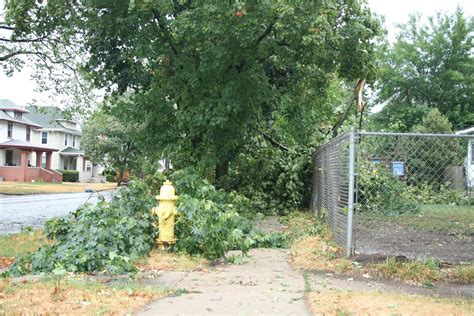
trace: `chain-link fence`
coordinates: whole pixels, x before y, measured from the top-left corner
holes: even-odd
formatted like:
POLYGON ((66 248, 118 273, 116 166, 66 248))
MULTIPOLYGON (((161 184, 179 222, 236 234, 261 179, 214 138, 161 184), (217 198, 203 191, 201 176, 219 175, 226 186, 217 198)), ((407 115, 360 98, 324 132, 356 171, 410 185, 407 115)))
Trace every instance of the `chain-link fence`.
POLYGON ((315 171, 313 177, 312 209, 318 213, 319 217, 324 217, 331 228, 333 239, 339 244, 345 247, 349 251, 352 247, 352 237, 348 231, 348 225, 352 227, 351 219, 348 215, 349 209, 349 205, 353 206, 353 204, 348 202, 354 200, 354 178, 348 175, 354 173, 354 169, 355 151, 354 152, 355 140, 354 133, 346 133, 334 139, 320 148, 315 157, 315 171))
POLYGON ((346 248, 348 255, 355 253, 378 254, 422 259, 427 257, 449 262, 474 260, 474 135, 470 136, 435 134, 358 132, 352 129, 348 134, 343 135, 322 146, 316 155, 313 185, 313 200, 312 209, 320 214, 327 214, 327 219, 337 243, 346 248))

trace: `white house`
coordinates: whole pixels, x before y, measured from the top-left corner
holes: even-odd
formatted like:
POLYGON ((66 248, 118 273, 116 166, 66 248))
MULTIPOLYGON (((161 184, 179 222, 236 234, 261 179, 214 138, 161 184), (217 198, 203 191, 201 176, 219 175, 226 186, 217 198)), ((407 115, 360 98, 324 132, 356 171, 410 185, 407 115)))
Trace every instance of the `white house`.
POLYGON ((465 167, 467 187, 474 188, 474 127, 470 127, 470 128, 456 132, 457 135, 473 135, 473 138, 469 138, 467 151, 467 155, 465 161, 465 167))
POLYGON ((60 170, 77 170, 79 174, 79 181, 84 182, 89 181, 98 174, 98 169, 88 160, 80 146, 82 134, 78 122, 72 119, 67 119, 58 107, 21 107, 6 99, 0 99, 0 177, 7 181, 29 181, 33 180, 54 181, 61 181, 62 177, 60 170))

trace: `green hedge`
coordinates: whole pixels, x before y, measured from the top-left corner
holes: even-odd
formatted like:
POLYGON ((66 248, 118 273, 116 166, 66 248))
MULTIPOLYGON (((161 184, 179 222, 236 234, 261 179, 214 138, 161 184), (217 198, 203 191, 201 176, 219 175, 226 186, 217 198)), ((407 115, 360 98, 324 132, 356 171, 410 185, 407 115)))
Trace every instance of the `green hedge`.
POLYGON ((62 171, 63 177, 63 182, 78 182, 79 180, 79 172, 75 170, 64 170, 62 171))
POLYGON ((106 181, 109 182, 116 182, 115 179, 114 175, 112 175, 108 174, 107 176, 106 174, 106 181))

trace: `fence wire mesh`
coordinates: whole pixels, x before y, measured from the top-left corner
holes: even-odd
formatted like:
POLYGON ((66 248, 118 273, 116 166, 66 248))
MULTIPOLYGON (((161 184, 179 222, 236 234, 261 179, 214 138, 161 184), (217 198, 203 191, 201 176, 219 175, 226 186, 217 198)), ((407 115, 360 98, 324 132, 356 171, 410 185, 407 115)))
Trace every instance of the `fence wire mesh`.
POLYGON ((347 216, 349 189, 349 180, 348 176, 349 168, 349 144, 350 134, 346 133, 334 139, 321 147, 315 156, 315 171, 313 177, 312 211, 317 213, 319 217, 325 217, 331 229, 334 240, 340 245, 345 247, 347 243, 347 216))
POLYGON ((329 142, 318 151, 315 158, 315 170, 313 182, 313 210, 321 214, 327 213, 327 221, 332 230, 336 242, 351 253, 377 254, 422 259, 430 258, 450 262, 469 262, 474 260, 474 135, 468 136, 435 134, 355 132, 355 146, 353 147, 355 178, 354 221, 351 220, 351 204, 347 194, 351 189, 349 134, 345 134, 329 142))
POLYGON ((368 254, 380 254, 420 259, 432 258, 449 262, 474 260, 474 200, 472 194, 474 183, 474 164, 472 159, 473 139, 456 135, 377 133, 369 133, 359 132, 358 136, 357 149, 357 195, 354 245, 357 252, 368 254))

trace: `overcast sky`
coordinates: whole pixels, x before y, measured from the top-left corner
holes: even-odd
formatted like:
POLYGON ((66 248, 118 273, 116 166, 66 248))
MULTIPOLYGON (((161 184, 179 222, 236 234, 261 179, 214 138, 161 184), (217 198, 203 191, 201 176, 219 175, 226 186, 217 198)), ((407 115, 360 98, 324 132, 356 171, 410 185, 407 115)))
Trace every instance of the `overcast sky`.
MULTIPOLYGON (((388 39, 394 40, 396 32, 395 24, 406 23, 410 13, 418 12, 426 16, 432 15, 438 12, 452 13, 459 4, 464 10, 466 16, 474 16, 474 0, 391 0, 368 0, 370 6, 375 13, 385 17, 385 25, 389 32, 388 39)), ((36 88, 36 83, 29 78, 32 71, 27 64, 22 71, 13 75, 11 78, 4 75, 0 67, 0 99, 9 99, 20 105, 26 105, 36 100, 37 105, 53 105, 54 102, 47 93, 41 93, 35 92, 36 88)), ((3 7, 3 0, 0 0, 0 7, 3 7)))

